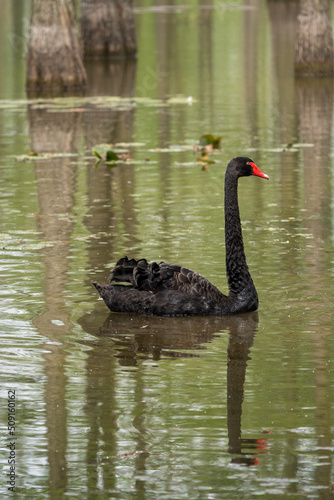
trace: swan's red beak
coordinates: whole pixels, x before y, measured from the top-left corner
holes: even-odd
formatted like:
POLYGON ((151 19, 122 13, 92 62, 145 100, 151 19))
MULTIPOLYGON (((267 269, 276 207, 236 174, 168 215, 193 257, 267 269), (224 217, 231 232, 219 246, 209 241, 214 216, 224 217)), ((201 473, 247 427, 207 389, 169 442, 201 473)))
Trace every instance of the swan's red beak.
POLYGON ((251 162, 247 162, 247 164, 251 165, 253 170, 253 175, 264 178, 269 180, 269 176, 263 173, 255 164, 256 163, 251 162))

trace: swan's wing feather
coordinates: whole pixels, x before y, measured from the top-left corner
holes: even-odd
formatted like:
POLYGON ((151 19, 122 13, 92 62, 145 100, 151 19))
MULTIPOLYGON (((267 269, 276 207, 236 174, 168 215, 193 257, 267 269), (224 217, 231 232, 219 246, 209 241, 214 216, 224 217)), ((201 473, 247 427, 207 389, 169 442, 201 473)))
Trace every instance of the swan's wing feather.
POLYGON ((144 291, 151 292, 155 294, 166 289, 176 290, 186 295, 220 302, 227 297, 220 292, 218 288, 200 274, 182 266, 163 262, 158 263, 156 262, 148 263, 146 259, 137 260, 124 257, 118 261, 110 276, 110 282, 127 282, 132 284, 134 288, 144 291))
POLYGON ((180 269, 174 271, 173 278, 173 282, 171 288, 176 289, 183 293, 193 296, 200 297, 204 299, 213 300, 218 302, 226 298, 224 294, 212 283, 209 280, 198 273, 189 269, 182 267, 178 268, 180 269))

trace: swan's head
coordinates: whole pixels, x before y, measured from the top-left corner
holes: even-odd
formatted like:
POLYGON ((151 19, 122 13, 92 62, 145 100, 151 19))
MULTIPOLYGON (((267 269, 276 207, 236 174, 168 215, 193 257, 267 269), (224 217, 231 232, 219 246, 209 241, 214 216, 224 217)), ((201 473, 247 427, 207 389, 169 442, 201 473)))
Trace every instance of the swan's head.
POLYGON ((269 176, 263 173, 250 158, 246 157, 236 157, 231 160, 228 165, 227 170, 232 173, 238 177, 254 175, 260 177, 264 178, 269 180, 269 176))

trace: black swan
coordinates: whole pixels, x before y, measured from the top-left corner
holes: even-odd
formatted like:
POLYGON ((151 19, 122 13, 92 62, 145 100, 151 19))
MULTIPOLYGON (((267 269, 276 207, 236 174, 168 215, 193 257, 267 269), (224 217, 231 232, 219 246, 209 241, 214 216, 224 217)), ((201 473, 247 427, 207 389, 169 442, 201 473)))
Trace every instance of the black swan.
POLYGON ((214 285, 208 280, 199 274, 179 265, 152 262, 148 263, 146 259, 135 260, 125 257, 119 260, 111 273, 110 282, 128 282, 128 285, 103 284, 93 283, 110 310, 114 312, 124 312, 160 316, 220 316, 255 311, 258 307, 258 296, 247 266, 243 243, 238 202, 238 177, 254 175, 262 178, 269 179, 255 164, 249 157, 238 157, 231 160, 228 165, 225 176, 225 228, 226 270, 228 279, 229 295, 225 295, 214 285))

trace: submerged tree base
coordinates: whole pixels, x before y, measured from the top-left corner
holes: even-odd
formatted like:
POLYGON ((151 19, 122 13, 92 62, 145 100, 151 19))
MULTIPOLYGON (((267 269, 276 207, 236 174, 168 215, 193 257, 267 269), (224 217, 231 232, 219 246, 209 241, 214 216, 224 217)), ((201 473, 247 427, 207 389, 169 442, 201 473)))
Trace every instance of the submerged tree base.
POLYGON ((79 42, 75 25, 74 10, 69 2, 62 0, 56 3, 34 1, 33 6, 28 45, 26 85, 28 89, 43 88, 62 89, 77 88, 85 86, 87 82, 86 72, 81 59, 79 42))
POLYGON ((333 75, 334 71, 333 50, 333 41, 332 30, 330 20, 329 6, 327 0, 304 0, 302 3, 302 10, 298 17, 297 33, 295 47, 295 71, 297 75, 304 76, 328 76, 333 75))
POLYGON ((96 58, 107 57, 117 58, 120 57, 135 57, 137 50, 134 21, 131 0, 124 0, 120 1, 116 0, 109 1, 101 0, 83 0, 81 6, 81 20, 80 20, 84 51, 84 56, 96 58))

